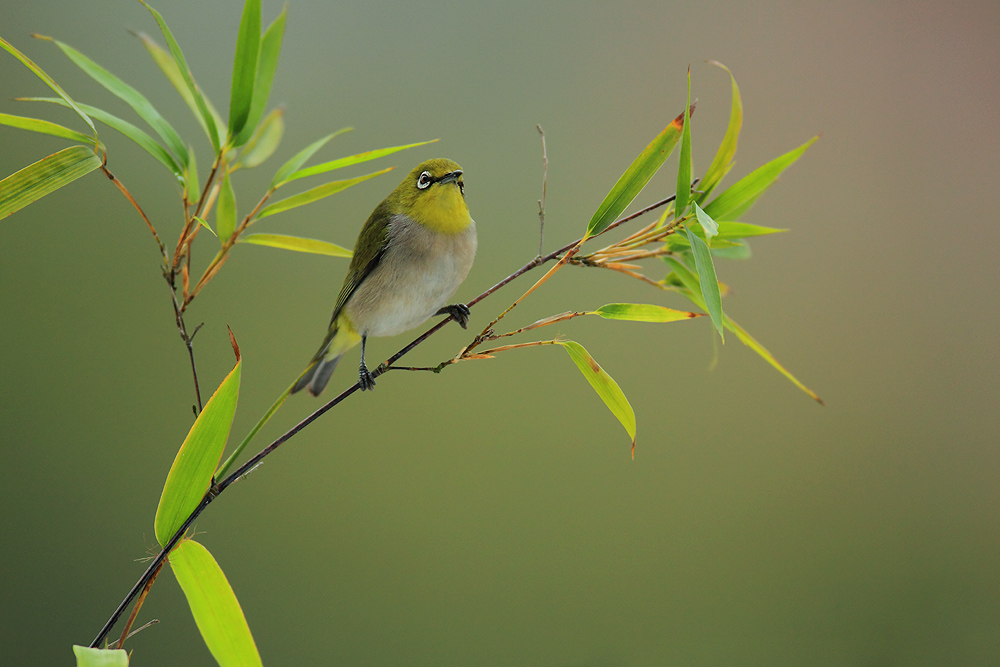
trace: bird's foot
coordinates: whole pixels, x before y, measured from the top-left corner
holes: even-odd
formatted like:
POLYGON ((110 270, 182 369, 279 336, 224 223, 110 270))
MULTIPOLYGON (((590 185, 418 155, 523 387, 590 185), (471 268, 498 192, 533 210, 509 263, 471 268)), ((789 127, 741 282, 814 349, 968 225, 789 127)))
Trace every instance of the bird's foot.
POLYGON ((435 315, 451 315, 463 329, 466 329, 470 315, 470 310, 465 304, 455 304, 442 307, 435 315))
POLYGON ((374 389, 376 383, 372 374, 364 363, 361 363, 359 370, 359 383, 362 391, 370 390, 374 389))

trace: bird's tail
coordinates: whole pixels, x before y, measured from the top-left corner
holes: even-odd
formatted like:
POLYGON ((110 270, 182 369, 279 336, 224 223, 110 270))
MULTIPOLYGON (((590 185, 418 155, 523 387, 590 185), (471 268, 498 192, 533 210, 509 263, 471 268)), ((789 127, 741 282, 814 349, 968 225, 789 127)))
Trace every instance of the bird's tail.
POLYGON ((313 396, 317 396, 323 391, 343 354, 359 342, 361 338, 356 332, 350 322, 343 315, 332 324, 328 333, 317 353, 293 387, 291 393, 295 393, 307 387, 313 396))

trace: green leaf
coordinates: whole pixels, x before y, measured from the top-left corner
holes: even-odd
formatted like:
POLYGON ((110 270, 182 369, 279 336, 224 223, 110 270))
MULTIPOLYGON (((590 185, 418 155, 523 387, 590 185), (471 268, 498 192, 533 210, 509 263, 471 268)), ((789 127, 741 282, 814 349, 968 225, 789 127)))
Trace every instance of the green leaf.
POLYGON ((677 180, 675 206, 675 217, 681 217, 685 212, 691 197, 692 160, 691 151, 690 111, 691 97, 691 79, 689 66, 687 72, 687 103, 684 115, 677 180))
POLYGON ((247 123, 253 99, 261 37, 261 0, 245 0, 236 46, 232 76, 229 121, 229 137, 234 138, 239 135, 247 123))
POLYGON ((636 436, 636 422, 633 409, 617 383, 601 367, 581 345, 573 341, 557 341, 567 352, 573 361, 598 395, 623 426, 632 440, 633 456, 636 436))
POLYGON ((350 258, 353 254, 350 250, 328 242, 312 239, 293 236, 273 234, 251 234, 240 238, 239 242, 255 244, 296 251, 338 257, 350 258))
POLYGON ((270 185, 270 189, 275 189, 285 183, 290 175, 298 170, 309 158, 329 141, 333 138, 341 134, 351 131, 353 128, 347 127, 330 134, 320 139, 304 148, 279 168, 276 173, 270 185))
POLYGON ((269 96, 276 70, 285 27, 287 8, 285 8, 268 28, 261 39, 256 71, 256 80, 254 86, 253 98, 247 122, 243 129, 234 140, 234 146, 242 146, 256 129, 263 115, 269 96))
POLYGON ((139 32, 138 36, 153 59, 175 89, 179 93, 205 133, 213 142, 217 141, 221 144, 224 139, 218 134, 225 125, 209 99, 203 96, 203 100, 213 119, 214 127, 212 132, 202 116, 197 102, 188 87, 176 63, 170 53, 164 49, 146 34, 139 32), (212 139, 214 133, 215 139, 212 139))
POLYGON ((214 148, 217 153, 221 150, 221 142, 215 118, 209 109, 205 99, 195 83, 182 52, 161 14, 143 0, 139 0, 150 12, 159 26, 168 46, 179 73, 191 95, 214 148))
POLYGON ((280 143, 284 130, 283 109, 276 109, 269 114, 259 126, 257 130, 245 145, 238 163, 248 168, 256 167, 272 155, 280 143))
POLYGON ((693 202, 693 206, 697 220, 701 226, 707 242, 710 244, 712 238, 718 235, 719 231, 719 225, 699 206, 697 202, 693 202))
POLYGON ((66 104, 80 115, 93 132, 90 142, 97 144, 98 134, 92 121, 56 82, 29 58, 8 42, 0 37, 0 46, 12 54, 34 73, 64 100, 66 104))
POLYGON ((704 314, 681 311, 655 305, 645 304, 614 303, 605 305, 588 314, 594 314, 606 319, 615 320, 624 320, 642 322, 654 322, 659 323, 677 321, 682 321, 702 316, 704 314))
POLYGON ((237 215, 235 195, 231 183, 229 172, 227 168, 224 175, 219 194, 216 211, 216 226, 219 239, 223 242, 227 241, 235 232, 237 215))
POLYGON ((83 143, 89 143, 93 141, 93 137, 45 120, 0 113, 0 124, 26 130, 60 137, 83 143))
POLYGON ((710 251, 713 257, 728 259, 741 260, 750 259, 752 255, 750 245, 746 240, 739 242, 716 241, 711 248, 710 251), (725 242, 727 246, 722 246, 725 242))
POLYGON ((395 168, 390 167, 379 171, 354 178, 330 182, 271 204, 262 209, 257 215, 257 219, 259 219, 294 208, 311 203, 346 189, 357 184, 388 172, 395 168))
POLYGON ((685 230, 688 240, 691 245, 702 293, 706 304, 706 309, 712 321, 724 342, 723 325, 722 327, 723 317, 721 302, 721 294, 712 258, 707 245, 702 239, 692 232, 685 230))
POLYGON ((183 181, 185 185, 188 203, 193 204, 197 203, 201 195, 196 162, 195 153, 192 149, 189 153, 190 157, 189 163, 185 169, 183 176, 183 181))
POLYGON ((194 220, 202 227, 206 229, 214 236, 218 236, 215 231, 211 228, 210 224, 203 218, 198 216, 193 216, 194 220))
POLYGON ((129 660, 127 651, 120 649, 100 649, 74 645, 73 650, 76 657, 76 663, 77 667, 128 667, 129 660))
POLYGON ((437 142, 433 140, 386 148, 368 151, 358 154, 338 159, 296 171, 286 178, 286 182, 309 176, 315 175, 373 160, 402 150, 437 142))
MULTIPOLYGON (((821 404, 824 404, 820 397, 804 385, 783 366, 776 359, 770 352, 739 325, 728 316, 724 316, 724 326, 735 334, 742 342, 753 350, 801 390, 821 404)), ((677 288, 677 291, 703 309, 707 310, 706 305, 702 296, 698 279, 688 268, 674 258, 664 257, 665 262, 673 269, 666 282, 672 284, 671 277, 676 277, 682 286, 677 288)))
POLYGON ((716 239, 724 239, 743 238, 770 234, 789 231, 786 229, 782 229, 757 225, 748 223, 728 221, 721 221, 717 223, 719 229, 716 239))
POLYGON ((113 94, 127 103, 164 141, 183 166, 189 160, 187 148, 175 130, 141 93, 72 47, 58 40, 36 35, 36 37, 54 42, 67 56, 73 62, 92 78, 113 94))
POLYGON ((192 540, 184 540, 169 555, 169 564, 187 600, 197 626, 210 652, 221 667, 250 667, 263 665, 245 617, 233 590, 216 560, 204 546, 192 540))
POLYGON ((730 75, 732 90, 732 101, 730 119, 726 133, 712 162, 698 186, 703 191, 697 198, 699 204, 704 202, 711 194, 714 189, 730 169, 737 149, 738 141, 742 125, 743 107, 740 92, 735 78, 727 67, 715 61, 708 61, 724 70, 730 75))
POLYGON ((677 117, 641 152, 612 188, 594 214, 588 226, 585 238, 598 234, 608 227, 628 206, 662 165, 680 139, 685 118, 690 116, 694 109, 688 109, 677 117))
POLYGON ((737 218, 749 208, 764 191, 771 186, 781 173, 798 159, 818 138, 818 136, 811 139, 799 147, 769 162, 731 186, 706 206, 704 210, 714 219, 737 218))
POLYGON ((88 147, 79 145, 66 148, 42 159, 28 166, 0 181, 0 219, 7 217, 26 206, 92 171, 101 167, 103 161, 88 147))
POLYGON ((166 544, 200 502, 210 486, 214 472, 220 461, 235 413, 239 391, 241 368, 238 349, 233 342, 238 362, 205 406, 187 435, 169 471, 155 516, 154 533, 161 546, 166 544))
MULTIPOLYGON (((183 169, 166 149, 141 129, 132 124, 102 110, 85 104, 78 104, 80 108, 84 110, 92 117, 114 129, 133 141, 145 150, 167 168, 183 183, 184 173, 183 169)), ((17 101, 40 102, 52 103, 67 106, 63 100, 49 97, 45 98, 34 97, 32 98, 17 98, 17 101)))

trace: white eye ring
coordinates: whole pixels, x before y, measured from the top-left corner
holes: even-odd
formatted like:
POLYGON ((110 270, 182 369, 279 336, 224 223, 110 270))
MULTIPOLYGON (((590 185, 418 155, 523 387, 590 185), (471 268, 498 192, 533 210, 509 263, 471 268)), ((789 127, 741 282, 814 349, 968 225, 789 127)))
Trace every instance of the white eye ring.
POLYGON ((425 189, 431 185, 433 181, 432 174, 427 171, 423 171, 419 176, 416 184, 419 190, 425 189))

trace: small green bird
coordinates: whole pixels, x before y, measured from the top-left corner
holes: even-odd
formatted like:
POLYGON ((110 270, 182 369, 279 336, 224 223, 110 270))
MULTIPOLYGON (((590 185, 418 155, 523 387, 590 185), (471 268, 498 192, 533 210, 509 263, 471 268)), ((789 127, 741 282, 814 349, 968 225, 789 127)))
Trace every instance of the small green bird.
POLYGON ((465 202, 463 172, 456 162, 440 158, 426 161, 416 167, 371 213, 357 239, 349 269, 336 303, 326 337, 310 364, 293 387, 292 394, 306 387, 315 397, 324 389, 342 355, 360 342, 361 348, 359 379, 362 391, 372 389, 376 384, 365 363, 365 344, 368 336, 392 336, 418 326, 434 315, 449 314, 465 329, 470 311, 464 304, 445 305, 469 272, 477 249, 476 229, 465 202))

